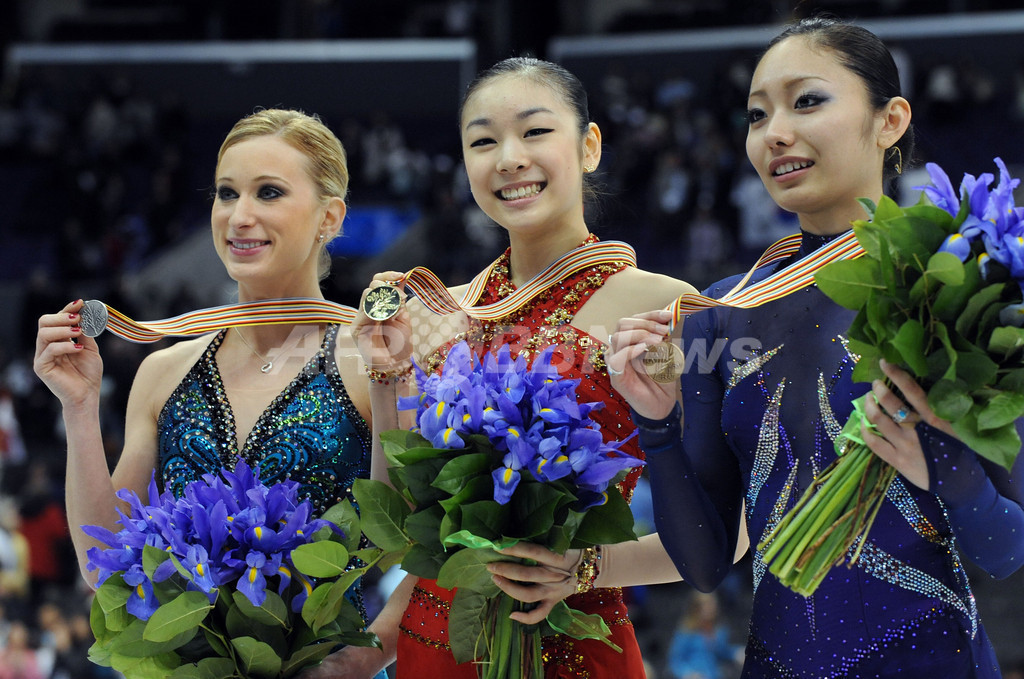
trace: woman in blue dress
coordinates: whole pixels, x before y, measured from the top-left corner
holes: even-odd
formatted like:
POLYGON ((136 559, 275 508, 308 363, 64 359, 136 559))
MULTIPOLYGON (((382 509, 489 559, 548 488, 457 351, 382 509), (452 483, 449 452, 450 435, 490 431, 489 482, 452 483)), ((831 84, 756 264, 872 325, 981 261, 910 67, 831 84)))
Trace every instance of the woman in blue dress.
MULTIPOLYGON (((351 494, 352 480, 369 474, 371 439, 369 428, 370 396, 362 364, 347 331, 339 334, 339 325, 295 324, 232 327, 151 353, 139 366, 127 407, 124 449, 113 472, 109 473, 100 432, 99 407, 102 362, 96 341, 80 332, 81 299, 40 319, 34 370, 61 401, 68 445, 66 495, 69 523, 82 574, 92 584, 98 572, 86 570, 88 548, 100 545, 77 527, 97 524, 116 531, 117 489, 128 488, 144 498, 154 468, 160 488, 180 493, 189 482, 245 459, 250 466, 259 465, 261 478, 267 485, 288 478, 300 483, 300 496, 310 499, 317 514, 351 494)), ((214 246, 230 277, 238 283, 238 303, 289 297, 323 298, 320 283, 330 268, 326 245, 341 232, 348 180, 345 152, 337 138, 318 118, 295 111, 268 108, 238 121, 222 143, 217 162, 211 220, 214 246)))
MULTIPOLYGON (((835 455, 832 443, 851 411, 851 400, 871 388, 876 398, 867 400, 866 412, 879 433, 864 432, 868 447, 899 471, 856 565, 834 568, 812 596, 805 598, 784 587, 767 569, 759 551, 753 554, 754 599, 743 677, 999 677, 996 659, 979 617, 963 565, 966 557, 996 578, 1010 575, 1024 561, 1024 514, 1021 479, 1022 455, 1011 473, 976 456, 928 406, 925 395, 906 373, 884 363, 882 367, 906 401, 877 381, 871 386, 850 381, 856 358, 847 348, 844 337, 853 315, 810 286, 753 309, 717 308, 694 314, 683 323, 682 340, 687 359, 680 409, 672 385, 658 385, 636 369, 637 357, 668 333, 668 312, 654 312, 620 322, 608 362, 614 385, 632 406, 650 469, 658 532, 685 580, 704 592, 714 589, 728 572, 743 516, 752 546, 759 543, 835 455)), ((817 17, 792 26, 771 43, 756 67, 749 93, 748 156, 775 202, 798 215, 804 242, 795 258, 757 270, 753 283, 836 238, 864 215, 856 197, 880 198, 884 180, 911 156, 910 106, 900 94, 898 73, 890 53, 874 34, 849 24, 817 17)), ((713 284, 705 295, 720 298, 740 280, 738 276, 713 284)))

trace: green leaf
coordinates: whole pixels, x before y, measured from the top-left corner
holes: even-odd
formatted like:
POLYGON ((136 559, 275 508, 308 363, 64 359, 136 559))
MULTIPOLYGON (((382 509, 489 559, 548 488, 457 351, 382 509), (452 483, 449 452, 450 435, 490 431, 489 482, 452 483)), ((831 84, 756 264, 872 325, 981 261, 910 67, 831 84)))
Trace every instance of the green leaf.
POLYGON ((985 353, 972 347, 971 350, 958 352, 955 365, 957 378, 966 383, 969 392, 989 386, 995 381, 998 371, 998 365, 985 353))
POLYGON ((445 541, 445 546, 461 546, 473 549, 492 549, 496 551, 509 548, 521 541, 519 539, 510 537, 503 537, 496 540, 491 540, 474 535, 468 531, 463 530, 449 536, 445 541))
POLYGON ((921 323, 913 318, 903 323, 899 330, 893 338, 892 343, 903 359, 896 364, 905 363, 918 378, 928 374, 928 364, 924 353, 925 337, 925 330, 921 323))
POLYGON ((342 543, 350 553, 358 549, 361 538, 360 516, 351 501, 346 498, 332 506, 319 517, 336 525, 342 532, 344 536, 342 543))
POLYGON ((511 499, 512 513, 509 535, 522 540, 535 540, 548 533, 556 521, 557 511, 560 507, 570 505, 576 498, 555 484, 526 480, 525 475, 511 499))
POLYGON ((203 635, 205 640, 215 653, 223 657, 228 657, 230 653, 228 648, 226 639, 218 634, 208 629, 203 629, 203 635))
POLYGON ((431 579, 437 579, 439 571, 447 556, 436 553, 418 544, 413 544, 401 561, 401 568, 407 572, 420 577, 431 579))
POLYGON ((126 611, 126 603, 131 594, 131 587, 125 583, 119 573, 114 573, 97 590, 94 598, 93 611, 90 615, 90 619, 94 634, 97 639, 102 638, 99 630, 99 621, 95 616, 95 608, 103 618, 102 629, 112 632, 118 632, 123 630, 136 618, 126 611))
POLYGON ((335 644, 329 643, 318 643, 303 646, 284 661, 281 668, 281 675, 286 676, 291 676, 303 669, 317 665, 332 652, 335 644))
POLYGON ((960 334, 972 341, 977 339, 977 335, 972 335, 971 330, 978 326, 978 320, 985 310, 992 306, 1001 296, 1003 288, 1003 284, 993 284, 980 289, 969 301, 964 311, 956 321, 955 329, 960 334))
POLYGON ((590 508, 585 514, 573 541, 572 547, 577 547, 633 541, 637 539, 634 529, 635 523, 631 510, 619 491, 611 485, 607 494, 608 498, 605 504, 590 508))
POLYGON ((295 566, 301 573, 316 578, 333 578, 344 572, 349 560, 348 550, 341 544, 329 541, 307 543, 295 548, 290 555, 295 566))
POLYGON ((125 583, 120 573, 114 573, 97 589, 95 597, 104 613, 108 613, 119 608, 124 607, 131 595, 132 587, 125 583))
POLYGON ((1002 326, 994 329, 990 338, 987 350, 991 353, 1001 357, 1004 361, 1012 357, 1015 353, 1019 353, 1024 345, 1024 328, 1020 328, 1009 326, 1002 326))
POLYGON ((466 503, 489 499, 493 497, 493 479, 489 476, 479 476, 467 479, 464 485, 456 494, 449 498, 440 501, 439 505, 443 507, 446 512, 451 512, 456 508, 466 503))
POLYGON ((277 624, 265 624, 243 613, 238 606, 232 605, 224 619, 224 623, 227 639, 250 637, 257 639, 271 646, 279 656, 284 655, 287 650, 286 630, 277 624))
POLYGON ((130 625, 109 640, 108 648, 112 654, 133 657, 157 656, 175 650, 188 643, 195 635, 198 628, 194 627, 187 629, 171 639, 161 642, 150 641, 144 638, 147 622, 135 618, 130 625))
POLYGON ((267 591, 265 601, 258 607, 253 605, 243 593, 236 590, 231 593, 235 604, 241 614, 265 625, 289 628, 289 616, 288 607, 281 596, 272 591, 267 591))
POLYGON ((936 383, 929 389, 927 397, 928 403, 938 416, 948 421, 953 422, 965 416, 970 410, 973 405, 973 401, 966 388, 966 384, 961 381, 953 381, 945 379, 936 383))
POLYGON ((145 545, 143 548, 143 569, 146 575, 152 580, 155 571, 158 566, 170 558, 170 553, 165 550, 157 548, 151 545, 145 545))
POLYGON ((1024 365, 1007 371, 999 380, 997 385, 999 389, 1006 391, 1010 391, 1024 394, 1024 365))
POLYGON ((456 457, 445 464, 432 483, 434 487, 445 492, 450 495, 456 495, 464 486, 468 479, 482 475, 489 477, 492 470, 492 456, 486 453, 468 453, 456 457))
POLYGON ((547 615, 547 623, 557 632, 578 639, 594 639, 604 643, 618 652, 623 650, 610 640, 611 632, 604 620, 599 614, 585 614, 580 611, 572 609, 562 600, 557 603, 547 615))
POLYGON ((189 630, 194 633, 198 626, 202 622, 213 607, 205 593, 198 591, 190 591, 180 595, 173 601, 158 608, 147 622, 143 636, 145 640, 155 642, 166 642, 189 630))
POLYGON ((148 655, 125 655, 115 654, 111 656, 111 667, 132 679, 163 679, 180 666, 180 660, 177 655, 171 652, 148 655))
POLYGON ((381 432, 379 436, 383 450, 389 459, 393 456, 414 448, 431 448, 430 442, 417 432, 403 429, 394 429, 381 432))
POLYGON ((202 659, 195 663, 183 664, 170 674, 170 679, 232 679, 240 676, 237 672, 235 664, 229 657, 210 657, 202 659))
POLYGON ((460 663, 472 661, 481 655, 481 640, 483 633, 483 618, 487 607, 488 599, 485 595, 467 589, 459 588, 455 593, 449 614, 448 635, 452 652, 456 662, 460 663))
POLYGON ((821 268, 814 276, 815 283, 824 293, 839 305, 849 309, 856 310, 863 308, 874 294, 885 289, 879 282, 878 267, 877 262, 864 257, 856 259, 835 261, 821 268))
POLYGON ((409 494, 412 498, 415 505, 421 507, 449 497, 448 493, 435 488, 431 484, 451 456, 444 457, 432 457, 421 460, 413 464, 408 464, 396 470, 396 473, 409 494))
POLYGON ((876 346, 856 340, 849 339, 849 351, 860 357, 852 372, 851 379, 856 382, 870 382, 876 379, 883 379, 884 375, 879 366, 879 361, 882 357, 882 353, 876 346))
POLYGON ((467 503, 461 506, 461 527, 475 535, 492 540, 497 540, 508 531, 509 519, 511 512, 509 505, 499 505, 491 499, 472 503, 467 503))
POLYGON ((951 286, 960 286, 965 279, 964 265, 957 256, 947 252, 937 252, 929 258, 925 276, 951 286))
POLYGON ((1024 394, 1009 392, 1000 392, 988 399, 987 403, 982 407, 978 415, 978 432, 984 432, 989 430, 998 429, 1011 424, 1024 415, 1024 394))
POLYGON ((955 432, 966 445, 983 457, 1010 470, 1021 447, 1021 440, 1014 424, 1009 424, 997 429, 987 429, 980 431, 978 427, 976 408, 972 410, 968 415, 952 423, 955 432))
POLYGON ((277 676, 281 669, 282 661, 272 647, 251 637, 240 637, 230 640, 236 651, 240 665, 247 675, 253 679, 272 679, 277 676))
POLYGON ((323 583, 316 587, 307 599, 302 608, 301 614, 304 621, 314 632, 318 632, 332 623, 341 615, 347 601, 344 596, 346 592, 361 573, 357 572, 351 572, 335 581, 323 583))
POLYGON ((410 511, 409 506, 399 493, 383 482, 366 479, 356 479, 353 484, 353 495, 361 510, 361 528, 369 540, 386 551, 399 550, 407 546, 409 539, 403 530, 403 524, 410 511))
POLYGON ((879 200, 873 214, 872 222, 877 225, 892 219, 898 218, 903 215, 903 209, 893 199, 888 196, 883 195, 879 200))
POLYGON ((434 504, 413 513, 406 519, 404 527, 409 537, 416 542, 427 547, 438 551, 442 549, 440 534, 442 520, 445 514, 444 508, 438 504, 434 504))
POLYGON ((482 593, 487 596, 496 596, 500 591, 492 579, 492 574, 486 568, 487 564, 496 561, 518 561, 510 557, 502 555, 490 549, 463 549, 454 553, 441 568, 437 578, 438 585, 449 589, 464 588, 482 593))

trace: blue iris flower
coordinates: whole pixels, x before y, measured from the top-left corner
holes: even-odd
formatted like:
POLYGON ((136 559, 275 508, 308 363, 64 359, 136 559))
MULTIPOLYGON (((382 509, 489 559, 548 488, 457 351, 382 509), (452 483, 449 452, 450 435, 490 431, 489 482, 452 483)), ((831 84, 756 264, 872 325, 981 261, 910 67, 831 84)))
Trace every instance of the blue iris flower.
POLYGON ((926 168, 931 180, 931 185, 913 187, 920 190, 926 194, 931 203, 954 216, 958 214, 960 207, 960 195, 954 188, 946 172, 938 165, 934 163, 927 163, 926 168))
POLYGON ((223 469, 218 475, 208 474, 186 486, 180 498, 169 492, 158 494, 154 478, 149 485, 149 505, 127 490, 117 494, 129 504, 130 514, 120 513, 121 530, 117 532, 98 526, 83 526, 83 531, 109 547, 105 549, 97 547, 88 550, 89 569, 99 569, 99 584, 118 572, 132 588, 127 611, 146 621, 159 605, 153 593, 153 582, 162 582, 177 572, 171 559, 157 566, 151 582, 142 569, 142 549, 147 545, 170 552, 189 573, 188 588, 203 591, 215 602, 219 588, 233 585, 258 607, 264 600, 272 580, 282 597, 296 579, 301 585, 290 603, 297 612, 316 584, 295 574, 290 558, 291 550, 309 541, 325 525, 340 533, 336 526, 322 519, 311 519, 312 508, 308 500, 298 500, 299 483, 289 480, 267 486, 259 479, 259 469, 239 460, 233 470, 223 469))
POLYGON ((417 410, 417 430, 436 448, 463 448, 468 435, 483 434, 502 457, 501 465, 492 471, 495 501, 505 505, 525 478, 547 483, 564 479, 581 487, 578 496, 589 506, 602 501, 608 485, 620 470, 644 464, 641 460, 619 452, 622 441, 606 443, 598 425, 589 416, 602 402, 580 403, 577 393, 579 379, 563 379, 552 362, 556 346, 549 346, 537 355, 529 367, 524 355, 513 356, 508 344, 479 358, 465 341, 452 346, 440 374, 427 375, 416 365, 415 372, 420 395, 401 401, 400 408, 417 410))
POLYGON ((123 575, 124 582, 133 588, 125 606, 128 612, 143 621, 148 620, 160 605, 155 595, 152 583, 143 570, 142 564, 133 564, 123 575))

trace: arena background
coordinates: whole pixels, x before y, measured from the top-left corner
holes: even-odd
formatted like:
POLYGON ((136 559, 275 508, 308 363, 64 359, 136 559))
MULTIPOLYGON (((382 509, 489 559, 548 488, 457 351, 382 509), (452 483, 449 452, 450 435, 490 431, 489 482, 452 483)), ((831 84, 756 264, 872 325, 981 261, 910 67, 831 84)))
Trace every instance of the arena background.
MULTIPOLYGON (((217 147, 233 121, 259 107, 292 107, 319 114, 347 146, 352 177, 345 236, 334 244, 334 270, 325 290, 329 298, 351 305, 374 271, 427 265, 451 285, 464 282, 505 247, 504 237, 474 206, 461 171, 456 113, 461 92, 476 71, 509 54, 532 54, 558 61, 580 76, 590 92, 591 115, 604 132, 600 203, 587 213, 596 233, 634 244, 642 266, 704 284, 749 265, 766 244, 797 227, 791 217, 773 207, 743 154, 745 93, 755 56, 784 21, 825 10, 856 20, 882 36, 896 52, 918 135, 918 163, 891 190, 903 202, 913 201, 924 161, 940 162, 952 178, 994 170, 993 157, 1001 156, 1018 177, 1024 170, 1024 3, 1007 0, 834 0, 826 3, 779 0, 459 0, 406 2, 395 0, 6 0, 0 31, 0 185, 4 190, 0 223, 0 527, 32 536, 32 587, 27 599, 0 595, 0 648, 12 621, 23 622, 51 677, 110 677, 82 661, 87 635, 79 631, 87 600, 62 533, 63 447, 56 402, 30 372, 36 317, 77 297, 98 297, 142 320, 230 301, 231 286, 208 244, 209 193, 217 147)), ((1024 677, 1024 573, 997 582, 972 568, 978 605, 1007 677, 1024 677)), ((632 611, 653 679, 670 678, 665 654, 674 629, 696 598, 683 584, 631 590, 632 611)), ((138 361, 151 349, 104 336, 101 340, 107 373, 103 419, 110 465, 120 452, 125 398, 138 361)), ((750 593, 749 556, 716 596, 734 643, 742 643, 750 593)), ((737 674, 727 662, 722 677, 737 674)))

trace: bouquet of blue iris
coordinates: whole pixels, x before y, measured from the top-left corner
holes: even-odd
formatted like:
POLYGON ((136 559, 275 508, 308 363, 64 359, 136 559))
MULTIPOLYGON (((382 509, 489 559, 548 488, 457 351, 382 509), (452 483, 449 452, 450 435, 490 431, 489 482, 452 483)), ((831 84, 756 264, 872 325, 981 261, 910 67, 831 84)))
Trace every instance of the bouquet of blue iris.
MULTIPOLYGON (((829 264, 815 276, 818 288, 842 306, 858 312, 849 330, 849 350, 860 357, 852 375, 855 382, 885 378, 878 365, 881 358, 908 371, 927 392, 929 406, 952 426, 957 436, 980 456, 1011 469, 1022 444, 1014 422, 1024 414, 1024 210, 1015 206, 1013 192, 1021 181, 1011 177, 1003 161, 995 159, 1001 177, 994 187, 994 174, 965 175, 957 191, 939 165, 927 164, 930 180, 918 204, 903 209, 884 196, 877 206, 863 199, 871 221, 856 221, 853 226, 865 256, 829 264)), ((864 396, 854 402, 854 411, 835 443, 839 456, 758 547, 770 569, 786 586, 803 595, 811 595, 834 565, 855 562, 896 471, 871 452, 860 438, 862 421, 871 427, 863 413, 864 396)))
POLYGON ((352 585, 381 555, 380 549, 360 549, 359 517, 349 501, 337 504, 318 519, 310 519, 311 503, 297 498, 298 483, 290 480, 268 486, 259 481, 259 472, 240 460, 233 471, 225 469, 188 484, 181 498, 158 492, 155 481, 150 482, 148 506, 134 492, 122 490, 117 495, 130 505, 130 516, 121 512, 119 532, 96 526, 83 526, 83 531, 110 547, 89 549, 90 569, 99 569, 98 588, 92 605, 91 624, 96 639, 89 657, 96 664, 114 668, 130 679, 177 677, 221 679, 287 678, 320 661, 338 645, 380 645, 375 635, 365 631, 363 618, 346 595, 352 585))
POLYGON ((394 430, 381 435, 393 488, 381 482, 358 480, 353 492, 363 511, 363 530, 376 545, 401 556, 401 568, 418 576, 437 580, 442 587, 457 589, 449 617, 448 639, 457 662, 476 661, 479 675, 491 679, 542 677, 541 636, 556 633, 607 641, 610 632, 599 615, 583 615, 560 602, 541 625, 527 627, 509 619, 508 614, 525 606, 497 589, 486 566, 493 561, 511 559, 498 551, 525 540, 557 551, 636 539, 631 511, 615 483, 643 461, 618 450, 623 442, 605 442, 599 427, 588 415, 604 403, 580 403, 576 391, 580 380, 561 378, 551 361, 553 346, 538 355, 529 369, 523 356, 512 358, 508 345, 479 359, 464 341, 452 347, 440 375, 416 372, 419 393, 402 404, 405 409, 417 409, 417 427, 412 431, 394 430))

